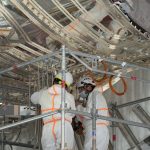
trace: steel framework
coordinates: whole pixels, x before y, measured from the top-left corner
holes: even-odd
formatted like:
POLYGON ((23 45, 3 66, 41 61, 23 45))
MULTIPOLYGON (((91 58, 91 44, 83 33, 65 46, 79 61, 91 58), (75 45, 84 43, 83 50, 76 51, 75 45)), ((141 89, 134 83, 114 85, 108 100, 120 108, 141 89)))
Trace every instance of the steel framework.
MULTIPOLYGON (((120 119, 115 118, 111 117, 107 117, 98 115, 95 105, 96 105, 94 101, 93 102, 93 108, 91 111, 91 113, 72 110, 70 110, 66 109, 65 104, 65 89, 64 85, 65 81, 65 72, 66 68, 65 63, 65 53, 66 55, 65 48, 66 50, 65 46, 62 46, 61 51, 62 49, 62 75, 63 79, 62 90, 61 98, 62 97, 61 101, 62 101, 60 110, 55 111, 47 113, 40 115, 15 123, 8 125, 7 125, 0 127, 0 130, 3 130, 17 126, 25 123, 40 119, 48 116, 53 115, 57 113, 61 113, 62 117, 61 124, 62 133, 61 140, 62 144, 61 145, 61 150, 64 150, 65 148, 65 140, 64 136, 65 130, 65 112, 70 113, 82 115, 88 117, 92 119, 92 134, 93 132, 92 150, 96 150, 96 120, 99 119, 120 123, 124 124, 129 125, 146 128, 150 129, 150 124, 145 124, 131 121, 120 119)), ((39 57, 28 62, 27 62, 17 65, 18 68, 23 67, 30 64, 37 62, 55 55, 56 53, 51 54, 50 52, 50 54, 43 56, 39 57)), ((66 51, 71 55, 80 62, 88 68, 86 69, 90 69, 87 65, 80 60, 76 55, 81 55, 85 57, 92 57, 89 55, 87 55, 83 53, 77 52, 78 53, 71 51, 66 51)), ((0 71, 0 74, 4 74, 5 73, 13 70, 15 68, 11 67, 10 68, 0 71)), ((109 72, 99 71, 102 73, 110 74, 109 72)), ((139 67, 139 69, 144 69, 149 71, 149 69, 139 67)), ((113 72, 113 75, 118 76, 118 74, 114 74, 113 72)), ((92 69, 92 71, 98 71, 93 69, 92 69)), ((128 78, 127 76, 123 76, 123 77, 128 78)), ((93 99, 95 99, 94 97, 93 95, 93 99)), ((121 74, 119 77, 122 76, 121 74)), ((112 61, 112 62, 116 63, 113 61, 112 61)), ((136 68, 138 67, 137 65, 136 68)), ((120 62, 119 64, 121 64, 120 62)), ((133 65, 132 67, 134 67, 133 65)))

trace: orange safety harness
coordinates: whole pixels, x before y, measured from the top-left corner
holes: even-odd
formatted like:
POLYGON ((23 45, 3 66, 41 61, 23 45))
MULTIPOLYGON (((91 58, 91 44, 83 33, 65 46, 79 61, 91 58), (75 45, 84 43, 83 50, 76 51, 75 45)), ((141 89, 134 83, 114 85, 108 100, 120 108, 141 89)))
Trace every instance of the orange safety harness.
MULTIPOLYGON (((101 126, 105 125, 103 126, 108 126, 109 124, 109 122, 97 122, 96 124, 101 126)), ((110 109, 108 108, 99 108, 96 110, 101 111, 108 111, 110 109)), ((102 93, 103 91, 103 89, 99 89, 101 90, 98 92, 102 93)))
MULTIPOLYGON (((54 117, 54 115, 52 115, 52 119, 45 121, 43 121, 44 126, 45 125, 51 123, 53 123, 52 129, 52 133, 56 144, 56 140, 55 127, 57 122, 61 120, 61 117, 57 118, 54 117)), ((59 95, 56 90, 55 87, 55 85, 53 86, 54 94, 50 96, 52 96, 52 107, 50 108, 42 109, 41 112, 44 113, 42 112, 46 113, 45 112, 58 110, 60 108, 55 108, 55 103, 54 102, 55 96, 59 95)), ((65 118, 65 121, 67 121, 71 123, 72 121, 68 119, 65 118)))
MULTIPOLYGON (((95 124, 102 126, 108 126, 109 124, 109 122, 98 122, 95 124)), ((96 110, 101 111, 108 111, 110 109, 108 108, 99 108, 96 110)))

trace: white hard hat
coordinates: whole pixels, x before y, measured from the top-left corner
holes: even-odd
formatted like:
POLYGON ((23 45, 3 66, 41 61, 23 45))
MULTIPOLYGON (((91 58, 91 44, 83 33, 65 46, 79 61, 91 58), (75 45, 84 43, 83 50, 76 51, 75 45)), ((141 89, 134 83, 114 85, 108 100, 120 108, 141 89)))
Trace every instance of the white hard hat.
MULTIPOLYGON (((70 86, 73 82, 73 78, 71 73, 70 72, 66 72, 65 75, 66 77, 65 82, 67 86, 70 86)), ((56 78, 62 80, 62 73, 58 73, 55 77, 56 78)))
POLYGON ((94 86, 96 86, 95 82, 94 81, 91 77, 85 77, 81 78, 77 84, 78 89, 79 87, 83 87, 85 83, 86 84, 90 84, 94 86))

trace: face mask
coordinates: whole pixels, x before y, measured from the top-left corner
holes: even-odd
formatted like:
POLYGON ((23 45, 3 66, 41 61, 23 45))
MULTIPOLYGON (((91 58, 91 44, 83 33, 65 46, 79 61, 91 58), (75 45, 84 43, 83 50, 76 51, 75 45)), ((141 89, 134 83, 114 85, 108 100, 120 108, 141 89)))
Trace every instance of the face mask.
POLYGON ((88 97, 88 93, 85 93, 85 91, 82 91, 79 95, 81 96, 79 97, 86 98, 88 97))

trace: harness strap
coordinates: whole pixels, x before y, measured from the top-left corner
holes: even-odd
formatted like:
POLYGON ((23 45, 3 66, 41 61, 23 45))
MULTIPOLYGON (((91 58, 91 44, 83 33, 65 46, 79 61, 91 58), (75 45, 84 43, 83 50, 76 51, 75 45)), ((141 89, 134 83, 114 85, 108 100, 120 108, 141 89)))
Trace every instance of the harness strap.
MULTIPOLYGON (((43 121, 44 126, 45 125, 51 123, 58 122, 56 121, 61 121, 61 118, 57 119, 55 118, 52 119, 47 121, 43 121)), ((65 121, 68 121, 69 123, 73 122, 70 120, 65 118, 65 121)))
POLYGON ((103 122, 97 122, 96 125, 101 126, 109 126, 109 123, 103 122))
POLYGON ((99 108, 96 110, 105 111, 109 110, 109 108, 99 108))
POLYGON ((46 109, 42 109, 41 112, 45 112, 52 111, 59 110, 59 108, 48 108, 46 109))
MULTIPOLYGON (((52 132, 55 142, 56 145, 56 140, 55 127, 57 123, 57 122, 61 120, 61 118, 55 118, 53 114, 52 116, 52 119, 45 121, 43 121, 43 125, 50 124, 48 123, 53 123, 52 126, 52 132)), ((55 111, 56 110, 61 109, 59 108, 55 108, 55 103, 54 102, 55 96, 59 95, 58 94, 55 88, 55 84, 53 87, 54 93, 53 95, 50 94, 51 98, 52 97, 52 102, 51 100, 52 107, 50 108, 42 109, 41 112, 55 111)), ((67 119, 64 120, 67 121, 70 123, 73 122, 71 120, 67 119)))

